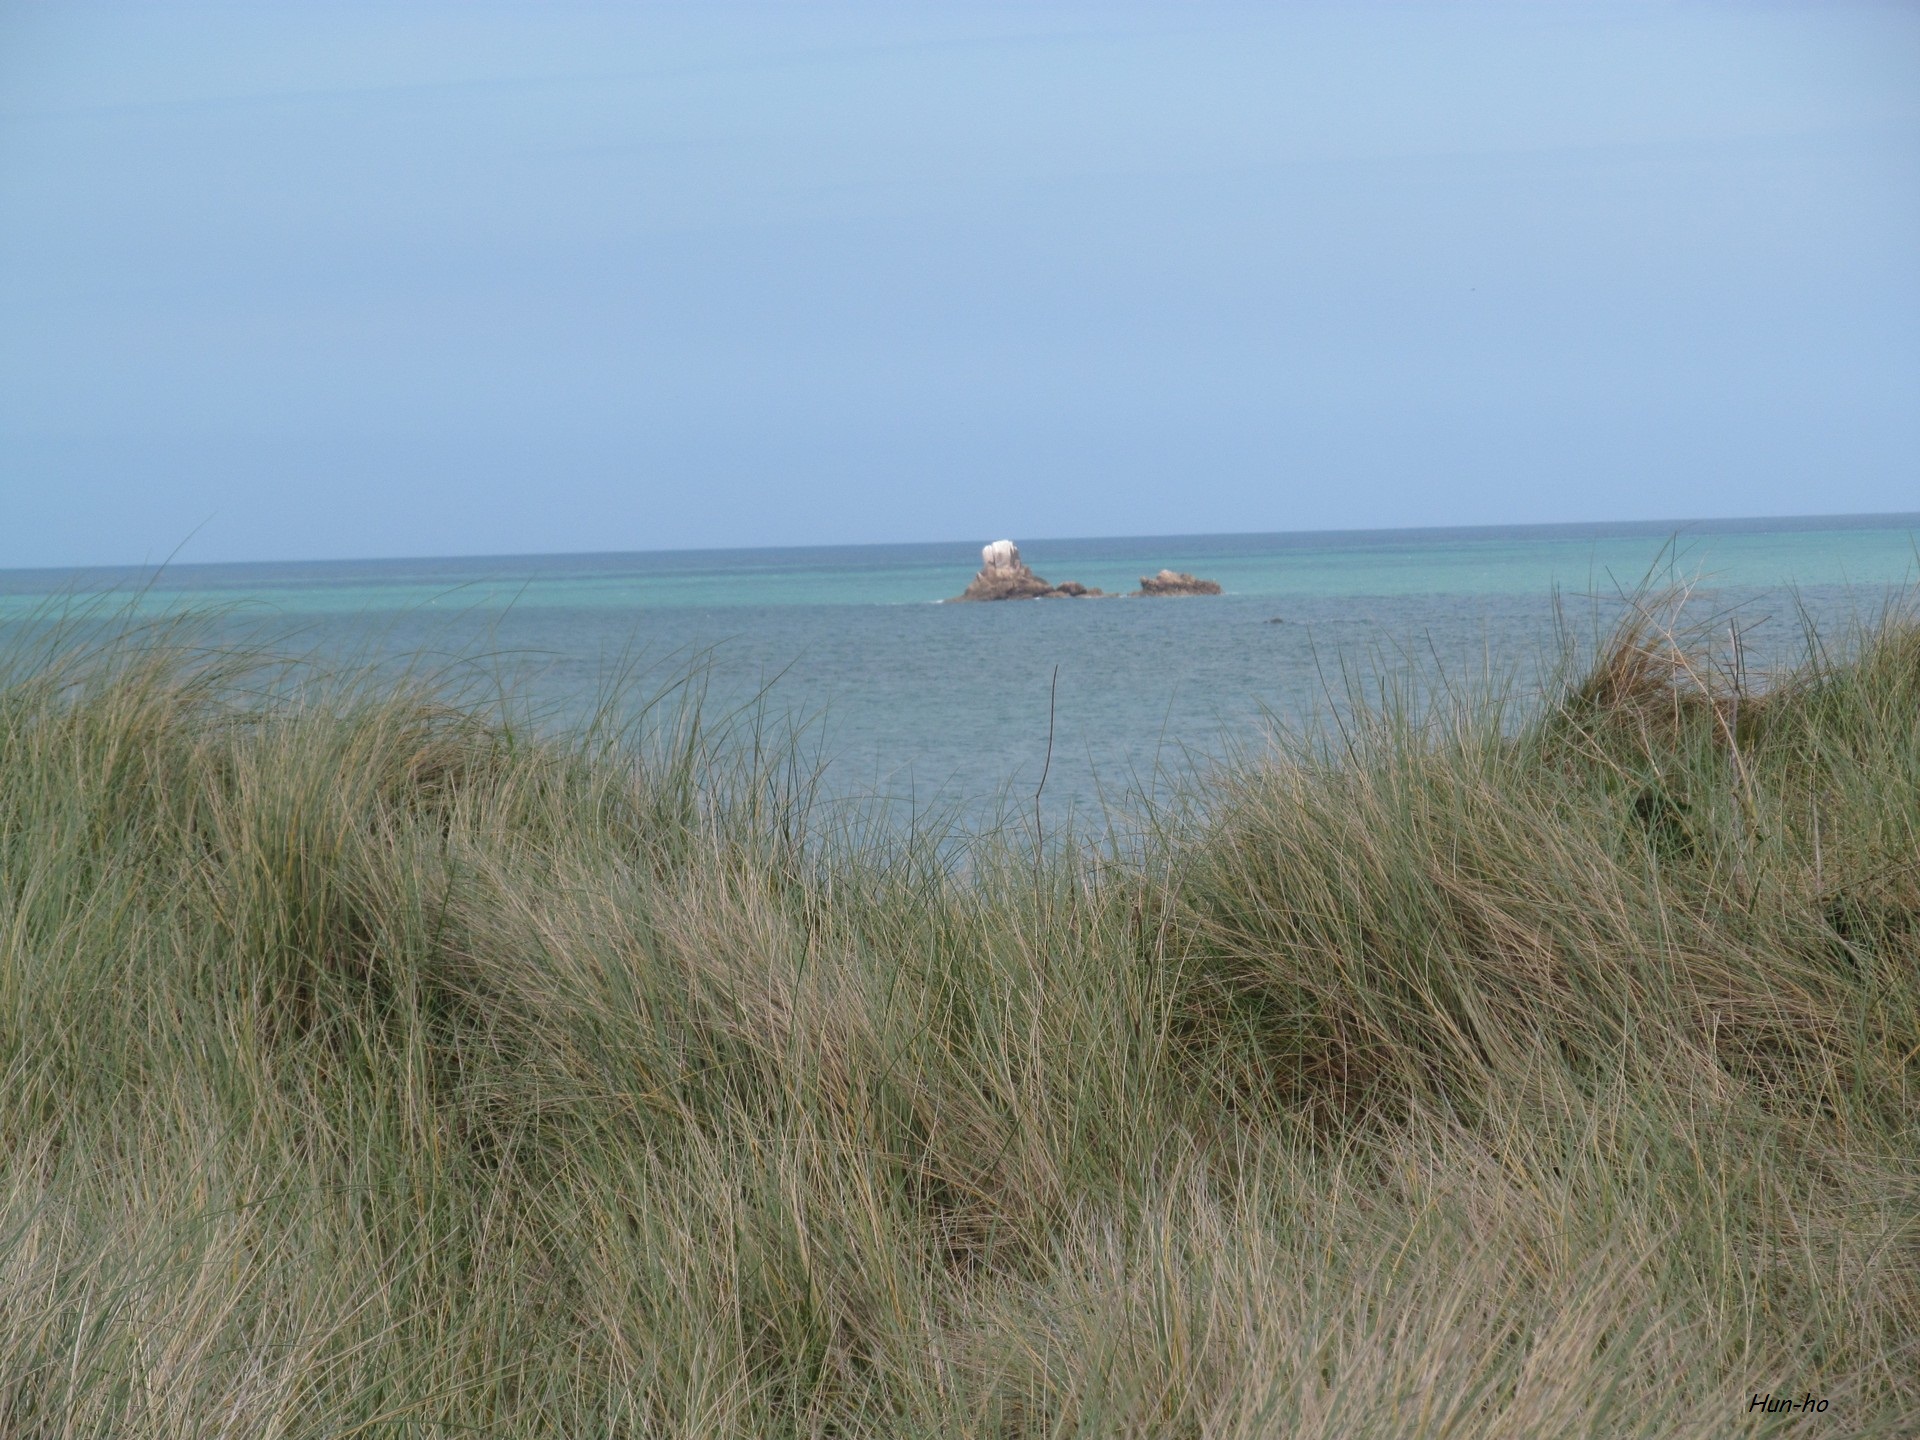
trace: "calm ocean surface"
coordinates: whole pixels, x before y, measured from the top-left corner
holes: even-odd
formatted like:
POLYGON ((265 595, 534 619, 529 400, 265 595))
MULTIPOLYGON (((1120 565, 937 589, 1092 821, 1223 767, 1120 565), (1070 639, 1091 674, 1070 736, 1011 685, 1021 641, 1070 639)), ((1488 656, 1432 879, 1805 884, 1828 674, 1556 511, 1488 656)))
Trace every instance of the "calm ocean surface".
POLYGON ((1027 809, 1047 755, 1050 689, 1058 667, 1052 758, 1044 794, 1049 817, 1096 823, 1101 802, 1239 745, 1258 745, 1274 715, 1295 721, 1325 713, 1344 671, 1472 683, 1492 672, 1531 686, 1555 648, 1555 598, 1577 636, 1589 637, 1644 580, 1693 586, 1689 615, 1721 632, 1738 623, 1750 665, 1770 665, 1798 648, 1802 609, 1830 634, 1876 611, 1920 574, 1920 514, 1889 516, 1438 530, 1020 541, 1024 558, 1045 578, 1125 591, 1163 565, 1221 581, 1225 596, 1175 600, 1068 600, 943 607, 971 578, 982 542, 857 547, 170 567, 158 575, 133 571, 0 571, 0 645, 38 630, 63 607, 108 591, 135 611, 214 610, 211 632, 291 649, 404 663, 424 652, 502 672, 557 725, 580 714, 625 659, 647 693, 699 667, 713 715, 760 696, 774 724, 804 723, 806 753, 825 761, 825 793, 854 801, 878 795, 896 813, 943 807, 978 821, 1000 800, 1027 809))

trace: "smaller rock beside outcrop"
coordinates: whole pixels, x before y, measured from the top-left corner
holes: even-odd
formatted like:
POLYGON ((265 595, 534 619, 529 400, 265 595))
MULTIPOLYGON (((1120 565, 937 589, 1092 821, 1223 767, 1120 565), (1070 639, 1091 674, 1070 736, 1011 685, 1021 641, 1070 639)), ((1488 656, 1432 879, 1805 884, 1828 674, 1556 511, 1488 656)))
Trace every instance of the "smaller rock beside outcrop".
POLYGON ((1218 582, 1198 578, 1188 573, 1162 569, 1153 577, 1141 576, 1139 596, 1155 597, 1222 594, 1222 588, 1218 582))

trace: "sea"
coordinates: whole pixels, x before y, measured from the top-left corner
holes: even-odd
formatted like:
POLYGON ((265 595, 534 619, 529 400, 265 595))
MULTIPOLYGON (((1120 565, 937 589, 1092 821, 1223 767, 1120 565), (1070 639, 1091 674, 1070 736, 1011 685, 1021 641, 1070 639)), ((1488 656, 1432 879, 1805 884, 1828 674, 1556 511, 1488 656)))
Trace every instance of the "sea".
POLYGON ((252 645, 317 666, 366 666, 427 674, 479 703, 507 703, 522 722, 561 730, 613 715, 662 735, 698 716, 721 747, 786 747, 824 807, 869 823, 975 828, 1016 823, 1083 835, 1191 793, 1210 766, 1254 760, 1278 745, 1337 734, 1361 706, 1502 693, 1520 715, 1576 655, 1636 610, 1684 627, 1715 665, 1739 665, 1759 678, 1803 654, 1810 633, 1833 646, 1912 596, 1920 570, 1920 513, 1888 515, 1405 530, 1018 540, 1024 560, 1046 579, 1123 592, 1164 567, 1219 581, 1220 597, 1069 599, 946 605, 971 579, 987 536, 949 543, 0 571, 0 649, 27 647, 60 626, 75 634, 186 615, 202 643, 252 645))

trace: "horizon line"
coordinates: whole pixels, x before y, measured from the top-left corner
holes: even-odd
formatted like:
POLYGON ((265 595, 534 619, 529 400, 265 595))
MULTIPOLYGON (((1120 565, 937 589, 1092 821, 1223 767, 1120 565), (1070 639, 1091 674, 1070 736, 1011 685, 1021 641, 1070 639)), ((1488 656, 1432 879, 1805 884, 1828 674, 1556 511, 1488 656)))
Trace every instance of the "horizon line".
MULTIPOLYGON (((1844 528, 1897 528, 1904 522, 1920 527, 1920 510, 1798 514, 1442 525, 1310 528, 1306 529, 1035 536, 1015 542, 1023 546, 1095 543, 1244 540, 1264 538, 1330 538, 1428 535, 1487 536, 1517 532, 1577 534, 1684 532, 1689 529, 1715 527, 1741 529, 1834 522, 1844 528)), ((45 565, 0 565, 0 575, 119 571, 154 573, 268 565, 300 566, 509 561, 651 556, 686 556, 752 553, 790 553, 972 546, 990 541, 941 539, 726 546, 704 545, 647 548, 502 552, 409 553, 212 560, 119 561, 45 565)))

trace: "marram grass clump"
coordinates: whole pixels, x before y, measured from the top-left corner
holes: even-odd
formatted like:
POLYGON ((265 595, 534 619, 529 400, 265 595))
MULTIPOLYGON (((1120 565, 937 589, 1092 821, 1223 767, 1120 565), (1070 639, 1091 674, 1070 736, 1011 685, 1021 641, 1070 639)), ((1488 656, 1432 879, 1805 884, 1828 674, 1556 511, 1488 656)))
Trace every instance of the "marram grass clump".
POLYGON ((604 722, 558 739, 422 681, 288 677, 160 638, 45 647, 0 678, 0 1433, 9 1436, 1544 1436, 1913 1435, 1920 1421, 1920 635, 1900 618, 1762 688, 1633 626, 1522 723, 1474 704, 1353 718, 1335 745, 1300 741, 1212 776, 1206 804, 1125 854, 1066 843, 1038 855, 1010 829, 968 848, 823 823, 792 763, 679 726, 642 734, 604 722))

